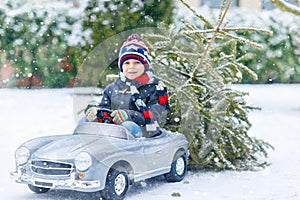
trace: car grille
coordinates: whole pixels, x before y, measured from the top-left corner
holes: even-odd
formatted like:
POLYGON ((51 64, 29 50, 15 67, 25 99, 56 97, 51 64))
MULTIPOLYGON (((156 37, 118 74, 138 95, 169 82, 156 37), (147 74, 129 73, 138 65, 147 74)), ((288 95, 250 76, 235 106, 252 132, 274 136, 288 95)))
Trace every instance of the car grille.
POLYGON ((73 165, 69 163, 57 162, 52 161, 48 161, 34 160, 35 161, 31 161, 31 170, 36 173, 46 175, 68 175, 72 172, 73 168, 73 165))

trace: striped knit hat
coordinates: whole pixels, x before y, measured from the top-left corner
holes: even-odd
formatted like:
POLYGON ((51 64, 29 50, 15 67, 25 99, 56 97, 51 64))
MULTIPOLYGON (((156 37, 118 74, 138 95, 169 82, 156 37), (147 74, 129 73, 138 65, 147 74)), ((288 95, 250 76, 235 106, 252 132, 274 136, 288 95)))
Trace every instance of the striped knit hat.
POLYGON ((147 47, 144 43, 142 38, 137 34, 133 34, 129 36, 122 46, 120 50, 118 62, 118 66, 119 66, 121 72, 123 72, 123 68, 122 66, 125 61, 131 59, 135 59, 140 61, 145 67, 146 71, 150 69, 151 69, 151 61, 149 55, 149 51, 147 47))

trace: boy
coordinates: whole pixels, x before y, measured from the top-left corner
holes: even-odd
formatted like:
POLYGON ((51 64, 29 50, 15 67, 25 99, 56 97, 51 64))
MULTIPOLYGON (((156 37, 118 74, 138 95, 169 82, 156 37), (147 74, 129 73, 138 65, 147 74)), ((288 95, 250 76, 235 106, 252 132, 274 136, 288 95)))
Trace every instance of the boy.
MULTIPOLYGON (((114 123, 125 127, 136 137, 140 137, 143 135, 146 137, 151 137, 160 134, 159 124, 163 111, 169 108, 168 95, 167 90, 163 83, 157 78, 153 76, 153 71, 151 66, 151 62, 148 49, 143 40, 138 34, 132 34, 127 39, 122 46, 119 53, 118 64, 120 71, 119 78, 105 88, 102 99, 99 105, 100 108, 104 108, 112 110, 111 116, 114 123)), ((86 112, 86 117, 88 121, 95 121, 97 118, 97 108, 91 107, 86 112)))

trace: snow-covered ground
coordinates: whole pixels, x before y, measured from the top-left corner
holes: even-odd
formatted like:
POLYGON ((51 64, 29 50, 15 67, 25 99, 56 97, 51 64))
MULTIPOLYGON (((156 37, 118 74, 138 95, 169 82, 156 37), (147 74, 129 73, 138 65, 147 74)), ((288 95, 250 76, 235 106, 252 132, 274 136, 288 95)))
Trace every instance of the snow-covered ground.
MULTIPOLYGON (((135 184, 128 193, 127 199, 134 200, 167 199, 210 200, 248 200, 259 199, 273 200, 300 199, 300 176, 298 172, 300 168, 300 85, 239 85, 234 88, 251 93, 247 99, 249 104, 261 107, 263 111, 253 111, 249 117, 253 125, 249 134, 265 140, 274 146, 275 150, 270 152, 268 160, 272 165, 264 169, 253 172, 240 172, 228 171, 218 172, 189 171, 185 180, 179 183, 168 183, 161 177, 156 178, 135 184)), ((72 133, 75 125, 73 114, 73 104, 74 98, 72 89, 51 89, 35 90, 0 89, 0 157, 1 161, 0 198, 8 200, 27 200, 48 199, 63 200, 70 199, 75 200, 92 198, 94 194, 69 191, 51 191, 45 194, 39 195, 33 193, 24 185, 15 183, 9 179, 9 172, 14 170, 14 151, 24 141, 38 136, 52 134, 72 133)))

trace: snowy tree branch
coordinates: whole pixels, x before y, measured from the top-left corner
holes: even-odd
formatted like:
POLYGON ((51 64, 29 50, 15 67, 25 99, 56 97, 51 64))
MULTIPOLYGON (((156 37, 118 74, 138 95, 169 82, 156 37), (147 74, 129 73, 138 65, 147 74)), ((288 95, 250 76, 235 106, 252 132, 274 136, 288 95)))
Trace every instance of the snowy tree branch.
POLYGON ((300 7, 294 5, 285 1, 281 0, 271 0, 272 3, 278 7, 283 11, 289 12, 294 14, 295 15, 300 16, 300 7))
POLYGON ((190 8, 192 7, 183 0, 180 0, 193 14, 204 22, 209 28, 213 28, 214 27, 210 22, 205 19, 206 18, 196 12, 193 8, 190 8))
MULTIPOLYGON (((224 28, 220 30, 228 32, 228 31, 241 32, 245 32, 252 33, 254 32, 263 34, 268 35, 272 35, 273 33, 273 32, 268 30, 262 29, 253 28, 245 27, 240 27, 236 28, 224 28)), ((211 33, 215 31, 215 29, 208 29, 204 30, 196 30, 184 31, 185 34, 194 34, 198 33, 202 34, 211 33)))
MULTIPOLYGON (((238 40, 246 44, 248 44, 257 48, 262 49, 263 47, 263 46, 257 43, 251 41, 244 38, 240 37, 227 33, 229 31, 237 31, 237 32, 241 31, 245 32, 246 29, 249 33, 250 32, 259 32, 268 35, 272 35, 272 31, 265 30, 261 29, 257 29, 253 28, 248 30, 247 29, 248 28, 228 28, 224 29, 220 29, 218 32, 231 38, 237 39, 238 40)), ((216 30, 218 29, 210 29, 206 30, 198 30, 188 31, 182 32, 185 34, 199 34, 214 33, 218 31, 216 30)))
MULTIPOLYGON (((210 41, 207 45, 205 49, 204 48, 203 57, 204 57, 208 54, 211 47, 217 37, 218 34, 220 30, 220 28, 228 11, 233 0, 230 0, 227 5, 225 10, 219 20, 214 33, 211 40, 210 41)), ((198 72, 200 67, 202 67, 204 59, 201 59, 199 64, 194 70, 192 73, 191 79, 194 79, 198 72)))
POLYGON ((259 49, 263 49, 263 45, 257 43, 241 37, 239 37, 235 35, 222 31, 220 31, 221 33, 229 37, 236 39, 245 44, 248 44, 254 47, 259 49))
POLYGON ((248 27, 238 27, 236 28, 223 28, 222 30, 227 32, 230 31, 241 32, 246 33, 244 32, 253 33, 259 33, 267 35, 273 35, 273 32, 269 30, 263 29, 254 28, 248 27))

